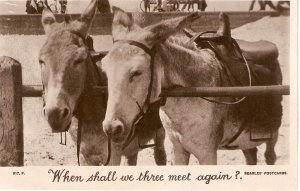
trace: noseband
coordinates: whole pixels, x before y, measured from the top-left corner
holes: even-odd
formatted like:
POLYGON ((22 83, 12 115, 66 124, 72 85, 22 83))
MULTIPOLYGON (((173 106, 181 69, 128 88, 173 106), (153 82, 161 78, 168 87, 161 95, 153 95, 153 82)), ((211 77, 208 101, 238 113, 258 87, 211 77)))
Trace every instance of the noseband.
MULTIPOLYGON (((113 42, 116 43, 124 43, 135 46, 141 49, 145 52, 151 57, 150 64, 150 82, 149 82, 147 95, 142 105, 136 101, 135 101, 140 112, 136 115, 133 121, 130 131, 122 148, 124 150, 131 142, 135 136, 136 132, 136 128, 140 122, 144 119, 146 115, 153 111, 150 109, 155 106, 159 108, 161 101, 161 99, 151 103, 150 99, 151 99, 154 71, 154 59, 156 51, 155 48, 150 49, 150 48, 139 42, 131 40, 117 40, 113 42)), ((146 148, 156 146, 156 140, 154 144, 144 145, 140 145, 140 143, 138 140, 139 146, 139 148, 146 148)), ((155 141, 157 136, 155 133, 155 141)))

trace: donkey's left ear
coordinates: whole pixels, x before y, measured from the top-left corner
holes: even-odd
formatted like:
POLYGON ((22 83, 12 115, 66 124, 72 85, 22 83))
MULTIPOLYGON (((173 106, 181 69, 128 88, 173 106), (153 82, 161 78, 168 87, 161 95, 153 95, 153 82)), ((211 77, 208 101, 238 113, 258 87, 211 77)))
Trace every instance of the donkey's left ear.
POLYGON ((49 9, 45 8, 43 11, 42 15, 42 19, 41 19, 44 30, 47 36, 50 32, 50 28, 52 24, 56 22, 55 16, 54 15, 49 9))
POLYGON ((183 28, 187 25, 191 23, 195 20, 199 18, 200 18, 200 14, 198 12, 191 14, 188 16, 181 17, 167 20, 154 25, 153 25, 143 28, 151 32, 151 34, 147 39, 148 43, 152 45, 165 41, 169 36, 175 33, 179 30, 183 28))
POLYGON ((72 29, 80 34, 81 36, 85 38, 90 27, 92 23, 94 16, 96 12, 97 4, 97 0, 91 0, 90 4, 88 6, 85 10, 81 15, 80 18, 73 23, 72 29))
POLYGON ((124 38, 124 34, 125 36, 127 33, 135 28, 134 19, 133 21, 132 15, 127 14, 125 11, 118 7, 114 6, 112 8, 114 16, 113 18, 112 27, 112 35, 115 40, 124 38))

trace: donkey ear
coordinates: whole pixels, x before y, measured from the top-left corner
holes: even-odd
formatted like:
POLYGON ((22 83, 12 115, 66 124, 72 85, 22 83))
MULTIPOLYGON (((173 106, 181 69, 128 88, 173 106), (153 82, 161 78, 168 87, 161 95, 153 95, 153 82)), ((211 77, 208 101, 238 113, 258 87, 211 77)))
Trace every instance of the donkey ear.
POLYGON ((229 18, 227 14, 221 12, 219 15, 219 20, 220 24, 219 28, 217 32, 218 35, 223 36, 231 37, 231 31, 230 22, 229 18))
POLYGON ((46 34, 46 35, 49 34, 50 30, 50 26, 54 23, 56 22, 56 20, 54 14, 47 8, 46 7, 43 11, 42 16, 42 21, 41 19, 43 27, 46 34))
POLYGON ((131 15, 129 15, 123 10, 117 7, 113 6, 112 8, 114 16, 112 24, 112 34, 113 38, 117 38, 115 37, 126 34, 128 31, 132 30, 132 29, 134 25, 134 21, 131 15))
POLYGON ((151 45, 165 41, 169 36, 175 33, 179 30, 183 28, 187 25, 191 23, 195 20, 199 18, 200 18, 200 14, 197 12, 187 16, 171 19, 164 21, 161 22, 157 24, 146 27, 144 29, 151 32, 151 34, 147 39, 151 45))
POLYGON ((85 10, 81 15, 79 19, 74 22, 72 28, 73 26, 73 30, 79 33, 81 36, 85 38, 90 27, 92 23, 94 16, 96 12, 97 4, 97 0, 91 0, 90 4, 88 6, 85 10))
POLYGON ((128 15, 130 14, 125 13, 125 11, 118 7, 114 6, 112 8, 114 16, 113 21, 113 25, 122 25, 124 27, 129 28, 133 26, 134 22, 132 16, 128 15))

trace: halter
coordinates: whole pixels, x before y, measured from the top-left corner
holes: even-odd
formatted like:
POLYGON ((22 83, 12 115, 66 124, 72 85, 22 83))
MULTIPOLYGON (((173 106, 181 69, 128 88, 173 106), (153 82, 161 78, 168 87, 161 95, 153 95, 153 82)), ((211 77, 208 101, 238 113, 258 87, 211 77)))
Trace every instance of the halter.
MULTIPOLYGON (((155 107, 155 105, 159 107, 162 99, 160 99, 156 101, 151 103, 150 98, 151 98, 153 82, 154 70, 154 57, 156 52, 155 48, 150 49, 150 48, 139 42, 131 40, 114 40, 114 43, 124 43, 135 46, 141 49, 147 53, 151 57, 150 64, 150 82, 149 82, 147 95, 143 104, 141 105, 136 101, 135 101, 140 111, 135 117, 131 126, 130 131, 123 145, 122 150, 123 150, 130 144, 133 139, 135 134, 136 134, 136 126, 144 119, 147 114, 151 113, 151 106, 155 107), (147 109, 146 110, 146 111, 143 110, 147 109)), ((140 145, 140 143, 138 140, 139 148, 146 148, 156 146, 156 143, 157 133, 155 130, 155 142, 154 144, 144 145, 140 145)))

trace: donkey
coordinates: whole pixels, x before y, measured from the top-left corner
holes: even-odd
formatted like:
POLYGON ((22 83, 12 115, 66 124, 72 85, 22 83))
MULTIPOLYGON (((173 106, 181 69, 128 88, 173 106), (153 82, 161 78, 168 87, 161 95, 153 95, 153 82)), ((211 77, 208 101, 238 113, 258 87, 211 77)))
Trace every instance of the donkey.
MULTIPOLYGON (((81 128, 78 129, 81 136, 78 138, 80 142, 80 161, 82 165, 99 165, 104 163, 108 156, 108 140, 102 129, 102 122, 104 118, 106 103, 106 98, 86 94, 86 90, 93 86, 106 85, 105 78, 101 73, 101 69, 92 62, 91 56, 85 42, 88 30, 91 25, 97 6, 97 0, 92 0, 78 20, 70 21, 68 15, 63 23, 57 23, 54 15, 47 9, 44 10, 42 16, 42 22, 46 35, 47 39, 40 51, 39 56, 39 60, 41 68, 42 80, 44 88, 44 104, 43 113, 53 132, 64 132, 70 129, 71 137, 77 142, 77 135, 76 122, 81 128), (74 122, 71 127, 72 120, 74 122)), ((112 145, 111 158, 108 165, 120 165, 121 161, 121 156, 125 156, 124 164, 131 165, 136 165, 139 148, 137 142, 136 137, 122 153, 115 151, 112 145)), ((154 150, 157 164, 162 165, 166 165, 165 152, 163 147, 164 137, 164 131, 161 127, 157 133, 157 145, 154 150)), ((155 133, 150 127, 142 126, 139 135, 141 144, 144 144, 154 137, 155 133)))
MULTIPOLYGON (((187 16, 168 20, 143 28, 136 25, 133 19, 120 8, 113 7, 114 16, 112 32, 114 41, 114 45, 107 55, 102 60, 102 68, 108 78, 108 90, 109 94, 106 113, 103 123, 104 130, 114 143, 122 145, 127 142, 135 128, 134 124, 140 113, 145 112, 151 105, 159 100, 162 89, 171 89, 175 87, 209 87, 232 86, 228 76, 225 72, 221 60, 211 49, 205 48, 200 49, 193 43, 187 43, 190 39, 185 36, 175 35, 179 30, 199 17, 197 13, 187 16)), ((200 98, 167 98, 166 103, 161 105, 159 114, 166 132, 166 142, 171 142, 171 147, 167 155, 173 165, 188 165, 191 153, 195 156, 201 165, 217 165, 217 149, 241 149, 245 155, 247 164, 257 164, 257 159, 256 155, 257 151, 256 146, 266 142, 267 146, 265 154, 267 164, 274 164, 276 159, 274 148, 278 135, 278 129, 280 125, 282 112, 281 103, 281 96, 274 98, 270 96, 258 104, 263 105, 271 99, 278 110, 274 110, 273 116, 261 114, 264 113, 254 109, 259 105, 254 101, 261 98, 246 98, 242 103, 228 106, 209 102, 200 98), (273 132, 270 140, 250 141, 251 128, 261 126, 272 128, 273 132), (257 119, 262 116, 262 120, 257 119)), ((217 102, 233 102, 236 98, 226 97, 219 97, 210 99, 217 102)), ((279 67, 276 56, 276 60, 269 60, 269 64, 279 67)), ((229 29, 222 29, 221 33, 227 34, 229 29)), ((280 72, 272 75, 278 76, 280 72)), ((275 54, 277 50, 271 50, 275 54)))

